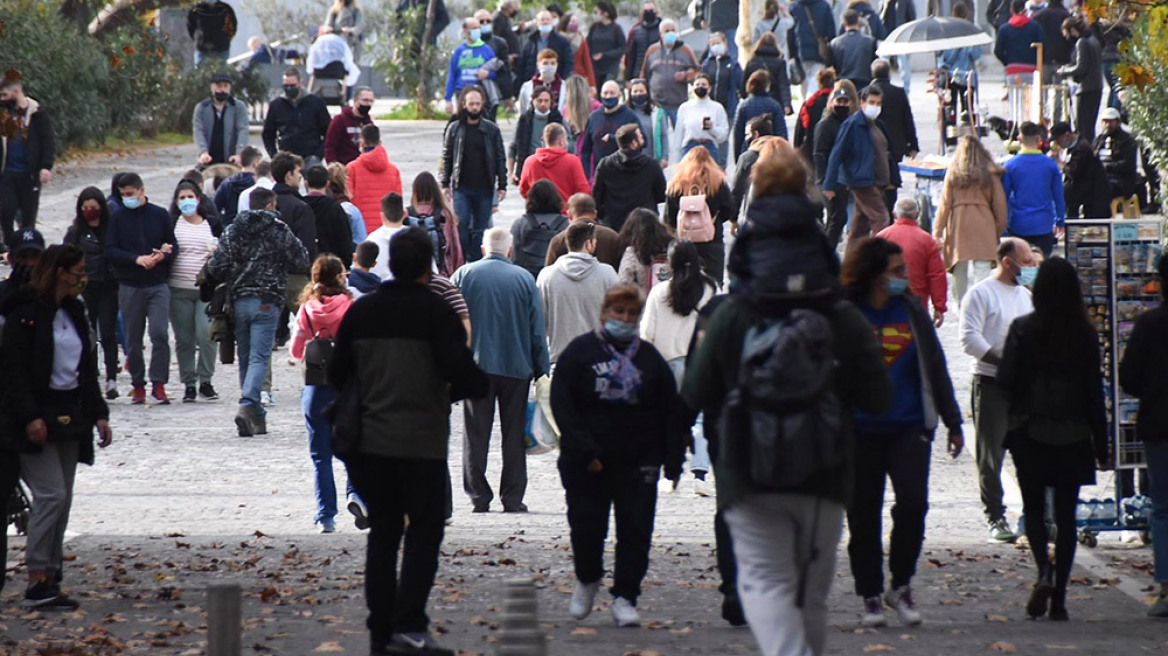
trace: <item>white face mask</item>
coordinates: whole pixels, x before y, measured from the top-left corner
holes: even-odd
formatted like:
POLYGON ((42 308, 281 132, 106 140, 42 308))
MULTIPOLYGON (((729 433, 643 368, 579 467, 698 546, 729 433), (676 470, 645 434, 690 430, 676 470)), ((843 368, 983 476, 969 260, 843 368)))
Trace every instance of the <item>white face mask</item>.
POLYGON ((710 53, 715 57, 722 57, 726 52, 726 45, 719 43, 710 46, 710 53))
POLYGON ((872 105, 864 105, 862 109, 863 114, 870 120, 875 120, 881 113, 881 107, 872 105))
POLYGON ((548 78, 553 77, 556 73, 559 67, 555 65, 544 66, 540 66, 539 69, 541 76, 548 78))

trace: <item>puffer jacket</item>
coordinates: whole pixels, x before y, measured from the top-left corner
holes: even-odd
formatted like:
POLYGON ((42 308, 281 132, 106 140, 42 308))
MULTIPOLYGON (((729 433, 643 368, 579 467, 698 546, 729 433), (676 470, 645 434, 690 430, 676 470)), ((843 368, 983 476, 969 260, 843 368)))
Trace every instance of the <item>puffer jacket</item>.
POLYGON ((752 297, 769 298, 790 295, 826 295, 839 293, 839 258, 824 232, 818 227, 820 212, 806 196, 793 194, 755 196, 746 210, 746 220, 741 226, 729 256, 727 267, 733 277, 738 279, 733 291, 752 297))
POLYGON ((288 273, 308 271, 309 265, 308 252, 300 240, 275 212, 268 210, 251 210, 241 213, 221 237, 219 246, 207 264, 208 273, 216 280, 230 283, 232 300, 253 297, 284 305, 288 273))
POLYGON ((482 130, 487 151, 486 156, 489 178, 497 180, 498 190, 507 189, 506 152, 501 132, 496 124, 484 118, 476 125, 470 125, 462 116, 448 123, 445 131, 441 180, 442 187, 457 189, 460 185, 463 161, 463 153, 465 145, 465 131, 470 128, 482 130))
POLYGON ((364 219, 367 232, 371 232, 381 227, 380 212, 382 197, 391 192, 403 194, 403 187, 399 169, 389 161, 388 155, 384 147, 379 145, 361 155, 347 165, 350 200, 358 208, 364 219))

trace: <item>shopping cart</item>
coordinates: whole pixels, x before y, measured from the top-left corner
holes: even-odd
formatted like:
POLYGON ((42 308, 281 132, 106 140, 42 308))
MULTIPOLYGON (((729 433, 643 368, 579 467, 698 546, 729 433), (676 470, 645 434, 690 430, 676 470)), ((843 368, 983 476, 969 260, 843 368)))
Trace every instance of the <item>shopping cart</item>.
POLYGON ((1079 543, 1092 549, 1097 546, 1099 533, 1110 531, 1138 531, 1142 543, 1146 545, 1151 543, 1151 537, 1148 516, 1152 507, 1145 496, 1139 495, 1122 499, 1122 490, 1119 478, 1113 470, 1115 497, 1103 499, 1080 500, 1076 508, 1076 522, 1079 543))

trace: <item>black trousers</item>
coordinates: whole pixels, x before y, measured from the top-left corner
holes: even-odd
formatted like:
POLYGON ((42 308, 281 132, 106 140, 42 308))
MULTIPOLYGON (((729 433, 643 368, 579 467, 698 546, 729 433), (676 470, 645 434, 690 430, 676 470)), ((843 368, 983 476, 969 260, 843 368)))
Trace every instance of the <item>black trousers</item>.
POLYGON ((119 344, 117 333, 117 319, 119 310, 118 299, 118 283, 115 279, 110 281, 89 282, 82 293, 91 325, 101 344, 107 380, 116 378, 119 360, 118 354, 119 344))
POLYGON ((826 223, 826 230, 829 241, 833 248, 838 247, 843 231, 847 224, 847 208, 850 197, 849 191, 841 187, 832 199, 826 201, 827 218, 826 223))
POLYGON ((7 504, 20 479, 20 457, 18 453, 6 451, 0 451, 0 517, 4 517, 0 524, 0 592, 5 586, 5 574, 3 564, 7 562, 8 539, 7 534, 7 504))
POLYGON ((857 595, 866 598, 880 595, 884 590, 882 532, 882 520, 886 477, 892 481, 896 501, 891 512, 893 522, 889 559, 893 589, 908 585, 914 575, 924 537, 926 516, 928 508, 928 476, 932 444, 931 435, 921 430, 902 433, 884 434, 857 432, 855 488, 847 516, 850 538, 848 550, 857 595))
POLYGON ((384 644, 396 633, 425 632, 429 624, 426 607, 438 567, 439 550, 444 536, 444 490, 448 474, 447 461, 380 457, 362 454, 347 466, 357 492, 366 505, 370 522, 367 547, 365 591, 369 614, 367 622, 373 644, 384 644), (399 576, 397 561, 399 548, 403 549, 399 576))
MULTIPOLYGON (((719 509, 715 514, 714 521, 716 557, 716 563, 722 581, 718 591, 724 595, 737 594, 736 586, 737 578, 737 565, 734 554, 732 536, 725 521, 723 511, 719 509)), ((719 459, 720 432, 718 427, 720 411, 716 411, 704 413, 703 429, 709 444, 709 453, 712 465, 716 466, 719 459)))
MULTIPOLYGON (((1060 485, 1054 487, 1054 517, 1056 529, 1055 554, 1055 589, 1066 592, 1077 542, 1077 533, 1075 521, 1075 511, 1079 493, 1079 485, 1060 485)), ((1023 499, 1023 511, 1026 518, 1025 530, 1035 562, 1041 572, 1051 567, 1048 549, 1048 533, 1046 523, 1038 518, 1045 517, 1046 487, 1041 481, 1032 481, 1019 469, 1017 476, 1023 499)))
POLYGON ((518 507, 523 501, 527 484, 526 457, 524 442, 527 402, 530 380, 489 374, 489 394, 481 399, 464 401, 465 428, 463 461, 464 473, 464 489, 475 508, 488 508, 495 495, 486 477, 487 463, 496 402, 499 408, 502 441, 502 470, 499 496, 505 509, 518 507))
POLYGON ((1081 136, 1090 142, 1094 141, 1096 134, 1096 122, 1102 97, 1102 91, 1077 94, 1076 100, 1076 111, 1075 122, 1076 130, 1081 136))
POLYGON ((576 577, 581 583, 592 583, 600 580, 604 572, 604 546, 608 531, 610 512, 615 514, 616 532, 614 583, 610 590, 612 596, 625 598, 635 605, 641 589, 641 583, 647 571, 655 516, 659 468, 615 465, 607 466, 600 472, 589 472, 578 467, 560 465, 559 469, 567 503, 567 511, 576 577))
POLYGON ((9 243, 11 237, 15 229, 14 224, 18 210, 21 216, 19 228, 33 228, 36 224, 40 193, 39 172, 29 174, 25 173, 14 174, 10 173, 0 174, 0 226, 5 244, 9 243))

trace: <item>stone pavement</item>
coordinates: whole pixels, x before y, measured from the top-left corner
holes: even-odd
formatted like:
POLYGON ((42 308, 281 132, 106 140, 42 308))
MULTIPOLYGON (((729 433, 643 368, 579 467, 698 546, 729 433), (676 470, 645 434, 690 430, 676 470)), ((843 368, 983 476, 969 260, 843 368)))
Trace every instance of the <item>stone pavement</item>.
MULTIPOLYGON (((111 404, 115 443, 79 474, 71 528, 66 586, 84 604, 77 614, 25 613, 17 608, 23 539, 13 539, 8 585, 0 601, 0 654, 200 654, 206 628, 202 591, 211 580, 238 580, 245 592, 245 652, 259 654, 363 653, 366 643, 362 589, 364 541, 342 514, 338 535, 322 536, 315 533, 311 467, 300 405, 301 375, 282 350, 273 354, 276 406, 270 410, 268 437, 236 438, 232 422, 237 367, 220 366, 215 379, 222 401, 133 408, 125 397, 111 404)), ((645 625, 641 630, 612 628, 605 609, 580 624, 567 618, 566 608, 573 581, 563 498, 552 455, 529 458, 528 515, 472 514, 465 496, 455 492, 455 522, 449 529, 431 612, 447 644, 473 654, 495 652, 502 580, 533 576, 540 586, 541 618, 549 635, 549 654, 757 654, 749 631, 729 628, 720 618, 711 523, 715 500, 695 497, 688 477, 676 494, 663 487, 658 509, 653 560, 640 605, 645 625)), ((927 623, 914 629, 857 630, 858 607, 842 547, 832 596, 828 653, 972 654, 990 652, 1032 654, 1065 651, 1102 655, 1168 650, 1168 633, 1142 616, 1150 579, 1148 549, 1120 544, 1115 534, 1104 534, 1096 550, 1080 549, 1070 604, 1071 623, 1026 622, 1023 607, 1033 571, 1024 547, 986 545, 969 427, 967 452, 951 460, 939 444, 934 452, 928 536, 915 588, 927 623)), ((72 215, 76 192, 89 183, 106 189, 112 170, 139 170, 156 202, 167 202, 175 181, 194 159, 191 146, 88 157, 63 166, 43 199, 42 226, 49 240, 60 240, 72 215)), ((438 168, 442 127, 439 123, 385 123, 385 141, 407 184, 420 170, 438 168)), ((955 307, 940 332, 960 402, 968 417, 970 361, 959 348, 955 307)), ((924 150, 935 151, 937 131, 923 119, 933 116, 935 102, 918 74, 912 96, 924 150)), ((452 410, 452 476, 461 477, 462 411, 459 405, 452 410)), ((514 193, 501 206, 496 222, 504 226, 522 213, 522 200, 514 193)), ((1004 474, 1012 518, 1021 509, 1011 470, 1004 474)), ((1113 496, 1101 489, 1084 491, 1084 496, 1113 496)), ((497 449, 489 467, 494 478, 499 466, 497 449)))

